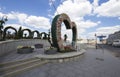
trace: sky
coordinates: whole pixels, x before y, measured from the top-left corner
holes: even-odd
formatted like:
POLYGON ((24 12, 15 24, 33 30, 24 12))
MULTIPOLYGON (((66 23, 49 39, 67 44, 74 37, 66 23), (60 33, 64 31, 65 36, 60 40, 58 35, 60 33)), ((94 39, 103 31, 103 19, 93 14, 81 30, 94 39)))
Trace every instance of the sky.
MULTIPOLYGON (((97 34, 97 36, 105 35, 106 36, 120 30, 120 0, 0 0, 0 18, 7 16, 8 18, 8 20, 4 26, 4 28, 8 26, 12 26, 16 28, 18 30, 19 27, 22 26, 22 28, 27 28, 33 30, 31 31, 37 30, 40 32, 47 32, 48 34, 48 31, 51 27, 52 21, 56 14, 66 13, 70 18, 70 20, 75 22, 77 26, 78 35, 78 39, 81 38, 87 38, 87 39, 91 38, 91 39, 95 37, 94 35, 97 34)), ((72 37, 72 31, 65 28, 64 23, 62 23, 61 25, 62 27, 62 31, 61 29, 62 36, 61 36, 62 38, 64 34, 67 34, 69 39, 73 38, 72 37)))

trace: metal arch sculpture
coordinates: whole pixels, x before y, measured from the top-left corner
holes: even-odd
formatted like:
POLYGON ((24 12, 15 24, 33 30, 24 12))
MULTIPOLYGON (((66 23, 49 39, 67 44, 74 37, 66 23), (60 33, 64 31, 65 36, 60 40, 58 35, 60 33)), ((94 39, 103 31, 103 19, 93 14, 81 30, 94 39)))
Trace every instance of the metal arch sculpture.
POLYGON ((35 32, 37 33, 37 38, 40 38, 40 34, 39 31, 35 30, 35 31, 32 31, 32 39, 33 37, 35 32))
POLYGON ((43 33, 44 35, 43 39, 47 39, 47 33, 43 32, 41 34, 41 40, 42 38, 43 33))
POLYGON ((71 22, 72 26, 72 46, 75 47, 75 44, 77 40, 77 27, 75 23, 76 22, 71 22))
POLYGON ((66 27, 66 29, 72 29, 72 37, 73 35, 72 40, 72 45, 76 45, 75 44, 77 37, 77 30, 76 26, 74 22, 71 22, 71 21, 68 15, 64 13, 58 15, 56 15, 53 20, 52 22, 51 33, 52 37, 53 47, 55 47, 59 50, 57 51, 63 51, 64 49, 63 42, 61 36, 61 25, 63 21, 66 27))
POLYGON ((17 31, 14 27, 10 26, 9 26, 5 28, 3 34, 3 40, 5 40, 6 35, 6 31, 9 29, 13 29, 15 32, 15 38, 17 35, 17 31))
POLYGON ((75 22, 72 22, 72 42, 76 42, 77 40, 77 28, 75 22))
POLYGON ((27 37, 32 38, 32 33, 30 29, 24 29, 20 32, 22 32, 22 35, 24 31, 28 31, 29 32, 29 36, 27 37))

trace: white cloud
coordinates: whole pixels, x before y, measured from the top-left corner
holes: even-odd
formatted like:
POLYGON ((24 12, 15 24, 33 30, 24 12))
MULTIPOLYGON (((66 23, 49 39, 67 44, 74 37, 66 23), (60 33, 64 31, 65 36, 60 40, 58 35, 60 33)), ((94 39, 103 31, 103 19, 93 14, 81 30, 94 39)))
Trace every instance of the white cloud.
POLYGON ((23 24, 27 17, 27 14, 19 14, 18 17, 20 23, 23 24))
POLYGON ((92 4, 92 8, 93 8, 91 15, 94 15, 94 10, 96 10, 96 9, 99 5, 99 0, 94 0, 92 4))
POLYGON ((99 26, 97 25, 101 23, 100 21, 96 22, 93 22, 89 20, 85 21, 83 21, 77 22, 77 24, 78 29, 81 28, 91 28, 97 26, 99 26))
POLYGON ((3 15, 4 14, 0 12, 0 19, 3 15))
MULTIPOLYGON (((81 37, 83 37, 83 35, 86 31, 86 29, 94 27, 101 23, 100 21, 96 22, 97 23, 87 20, 89 21, 80 21, 80 23, 77 23, 80 25, 77 25, 77 29, 78 35, 77 33, 78 38, 81 37)), ((62 32, 62 38, 64 34, 66 34, 70 37, 68 37, 71 41, 72 37, 72 30, 67 30, 65 26, 65 25, 62 24, 62 29, 61 34, 62 32)), ((87 34, 86 33, 86 35, 87 35, 87 34)), ((85 36, 84 35, 84 37, 85 37, 85 36)))
POLYGON ((12 13, 9 13, 5 15, 9 16, 8 17, 8 19, 12 20, 16 20, 17 19, 16 15, 12 13))
POLYGON ((1 17, 5 15, 7 16, 9 20, 18 20, 19 23, 23 23, 25 19, 26 19, 28 15, 24 13, 22 13, 11 11, 13 12, 7 13, 9 14, 5 14, 1 12, 0 11, 0 15, 1 17))
POLYGON ((1 11, 0 14, 1 17, 5 15, 7 16, 9 20, 17 20, 16 24, 17 23, 18 24, 27 26, 41 29, 47 29, 47 31, 50 27, 50 20, 48 18, 40 16, 34 16, 32 15, 30 16, 24 13, 22 13, 11 11, 13 12, 11 12, 7 14, 3 14, 1 11))
POLYGON ((25 23, 24 22, 28 16, 28 15, 24 13, 15 12, 11 11, 13 12, 7 14, 8 18, 10 19, 19 20, 17 21, 21 24, 25 23))
POLYGON ((120 25, 116 25, 116 26, 105 27, 101 27, 97 29, 96 30, 96 31, 88 33, 89 36, 91 36, 91 38, 94 38, 94 35, 97 34, 97 36, 104 35, 109 36, 107 35, 112 34, 117 31, 120 31, 120 25))
POLYGON ((110 0, 106 2, 97 7, 96 8, 94 11, 94 13, 98 14, 100 16, 108 16, 115 17, 120 16, 120 9, 119 11, 120 7, 120 0, 110 0))
POLYGON ((99 0, 94 0, 93 2, 93 6, 96 7, 98 7, 98 4, 99 0))
POLYGON ((25 20, 25 24, 26 24, 35 28, 39 28, 48 29, 50 28, 50 20, 48 18, 42 17, 38 16, 40 17, 34 16, 30 16, 25 20))
MULTIPOLYGON (((87 28, 88 29, 98 26, 101 22, 100 21, 96 22, 93 22, 88 20, 86 21, 81 21, 76 24, 78 24, 77 27, 78 33, 78 37, 83 37, 84 31, 85 33, 87 28)), ((85 37, 85 36, 84 35, 84 37, 85 37)))
POLYGON ((52 6, 52 4, 56 1, 54 0, 49 0, 49 5, 52 6))
MULTIPOLYGON (((30 28, 23 25, 17 24, 6 24, 5 23, 4 28, 10 26, 11 26, 18 30, 21 26, 22 28, 23 29, 30 29, 30 28)), ((31 30, 33 30, 32 28, 31 30)))
MULTIPOLYGON (((74 21, 76 23, 78 32, 78 37, 79 37, 86 32, 86 29, 90 29, 97 26, 101 23, 100 21, 94 22, 90 20, 84 20, 84 16, 89 15, 91 15, 93 10, 93 12, 94 14, 92 15, 96 14, 100 16, 107 16, 118 17, 119 20, 120 18, 120 9, 119 11, 120 5, 120 0, 108 0, 107 2, 100 4, 102 5, 97 4, 99 3, 99 0, 94 0, 92 4, 88 1, 90 0, 61 0, 62 3, 56 8, 57 11, 53 14, 56 15, 58 11, 59 14, 64 13, 65 13, 70 17, 71 21, 74 21)), ((19 27, 20 26, 31 29, 31 28, 34 29, 32 28, 40 29, 44 29, 48 30, 51 26, 50 21, 48 18, 40 16, 36 16, 32 15, 30 16, 24 13, 22 13, 11 11, 13 12, 11 12, 7 14, 3 14, 1 11, 0 13, 1 18, 3 15, 7 15, 9 20, 17 20, 17 22, 15 22, 19 24, 8 24, 4 25, 6 26, 10 25, 18 29, 19 27), (26 27, 27 26, 29 27, 26 27)), ((108 27, 103 27, 96 29, 96 31, 89 33, 90 35, 88 36, 94 36, 95 33, 99 34, 97 35, 104 34, 109 34, 114 32, 118 30, 120 25, 116 25, 118 26, 108 27)), ((62 28, 63 31, 61 31, 63 35, 66 34, 70 35, 69 36, 69 38, 73 38, 72 37, 71 31, 65 29, 67 28, 63 27, 62 28)), ((53 1, 54 3, 55 1, 55 0, 49 0, 49 4, 51 7, 53 1)), ((49 14, 47 15, 52 18, 54 17, 50 14, 51 10, 48 10, 49 14)), ((1 7, 0 9, 1 10, 1 7)))
MULTIPOLYGON (((87 20, 85 22, 84 17, 86 15, 90 15, 92 11, 92 4, 89 4, 91 3, 87 0, 65 0, 61 2, 64 2, 57 7, 57 11, 55 13, 56 16, 57 12, 60 14, 62 13, 66 13, 70 18, 72 22, 73 21, 76 23, 78 32, 78 37, 80 37, 80 35, 86 31, 86 29, 98 26, 98 24, 102 23, 100 21, 96 22, 91 22, 93 21, 87 20)), ((66 32, 71 36, 69 37, 72 37, 72 34, 70 34, 68 32, 66 32)), ((61 32, 64 34, 66 33, 65 31, 61 32)), ((66 30, 65 26, 64 29, 62 27, 63 30, 66 30)))
POLYGON ((55 14, 56 15, 58 11, 59 14, 64 13, 66 13, 69 17, 70 15, 70 17, 72 21, 81 20, 83 17, 84 16, 91 13, 92 7, 89 1, 85 0, 65 0, 64 2, 57 7, 57 10, 55 14))
POLYGON ((120 25, 115 25, 117 26, 105 27, 101 27, 97 29, 98 32, 102 32, 106 34, 110 34, 120 30, 120 25))

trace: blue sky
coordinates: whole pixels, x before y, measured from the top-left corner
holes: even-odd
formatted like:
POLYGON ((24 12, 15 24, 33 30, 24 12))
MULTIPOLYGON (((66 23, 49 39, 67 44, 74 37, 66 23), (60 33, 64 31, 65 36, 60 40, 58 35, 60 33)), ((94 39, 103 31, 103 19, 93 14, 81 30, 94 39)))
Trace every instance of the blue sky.
MULTIPOLYGON (((24 28, 28 28, 32 30, 37 30, 40 32, 44 32, 42 31, 48 32, 48 28, 49 30, 51 26, 51 22, 55 15, 63 13, 66 13, 70 18, 73 21, 77 24, 78 34, 78 38, 94 38, 94 37, 95 32, 97 35, 108 35, 115 32, 120 30, 120 9, 119 11, 120 5, 120 0, 0 0, 0 18, 4 15, 8 16, 8 20, 5 25, 4 27, 8 26, 12 26, 16 28, 17 29, 21 26, 24 28), (55 8, 53 7, 54 5, 55 7, 55 8)), ((63 27, 62 25, 62 37, 64 34, 68 34, 70 39, 72 37, 71 30, 66 30, 64 25, 63 27)))

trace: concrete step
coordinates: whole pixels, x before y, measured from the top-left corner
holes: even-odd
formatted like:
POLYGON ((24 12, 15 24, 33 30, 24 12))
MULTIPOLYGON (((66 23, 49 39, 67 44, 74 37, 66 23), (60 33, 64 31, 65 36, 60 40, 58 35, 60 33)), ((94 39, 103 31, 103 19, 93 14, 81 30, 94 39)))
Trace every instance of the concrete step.
POLYGON ((24 59, 13 61, 8 62, 0 63, 0 68, 1 68, 13 65, 18 64, 23 62, 35 60, 37 58, 27 58, 29 59, 24 59))
POLYGON ((32 60, 28 60, 28 61, 27 60, 22 61, 22 62, 21 61, 19 62, 18 60, 17 62, 7 63, 7 65, 10 65, 10 66, 4 67, 4 68, 0 68, 0 77, 12 77, 13 75, 16 75, 27 70, 29 70, 36 67, 48 63, 48 61, 47 60, 41 60, 41 59, 32 59, 32 60), (12 64, 11 66, 10 64, 12 64), (14 64, 14 63, 16 63, 14 64), (20 63, 21 62, 21 63, 20 63))
POLYGON ((0 72, 3 71, 9 71, 9 70, 18 68, 18 67, 27 65, 27 64, 40 61, 40 59, 34 59, 36 60, 32 60, 21 62, 22 63, 17 62, 14 64, 10 65, 10 64, 7 66, 2 67, 0 68, 0 72))

